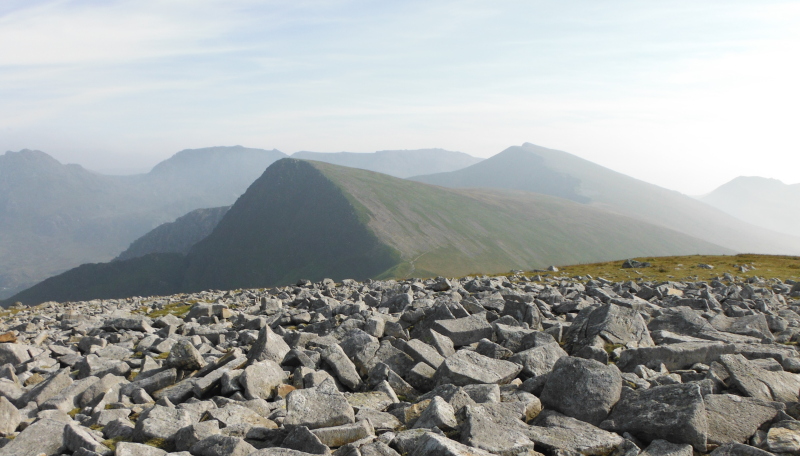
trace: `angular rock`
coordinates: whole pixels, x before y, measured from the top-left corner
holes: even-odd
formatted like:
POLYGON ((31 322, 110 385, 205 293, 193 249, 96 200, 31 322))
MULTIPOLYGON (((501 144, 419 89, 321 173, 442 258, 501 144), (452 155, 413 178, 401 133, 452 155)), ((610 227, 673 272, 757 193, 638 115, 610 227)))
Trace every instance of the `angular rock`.
POLYGON ((527 437, 528 427, 519 420, 506 414, 494 412, 491 408, 482 406, 465 406, 463 424, 461 428, 461 443, 497 454, 516 454, 528 450, 533 450, 535 446, 534 442, 527 437))
POLYGON ((257 339, 253 344, 248 353, 248 360, 255 362, 269 360, 279 364, 281 363, 286 355, 290 350, 290 348, 283 339, 272 331, 269 326, 261 328, 257 339))
POLYGON ((736 353, 736 346, 732 344, 726 344, 719 342, 685 342, 658 346, 624 350, 617 361, 617 365, 622 372, 631 372, 639 365, 651 365, 655 363, 662 364, 670 371, 689 368, 698 363, 709 365, 722 355, 736 353))
POLYGON ((43 453, 47 455, 58 454, 63 447, 63 433, 65 422, 48 419, 41 419, 29 426, 8 443, 4 447, 0 448, 0 455, 5 456, 38 456, 43 453))
POLYGON ((598 426, 608 415, 612 407, 619 401, 622 388, 622 379, 618 369, 614 366, 608 366, 593 360, 570 357, 563 357, 556 362, 552 372, 548 377, 540 397, 542 404, 546 407, 557 411, 563 414, 598 426))
POLYGON ((766 449, 774 453, 782 453, 797 454, 800 450, 800 422, 794 421, 780 421, 772 426, 767 433, 766 444, 766 449))
POLYGON ((22 419, 21 415, 16 407, 4 397, 0 397, 0 435, 7 435, 15 432, 22 419))
POLYGON ((230 403, 221 408, 211 409, 207 411, 207 415, 212 419, 216 420, 224 427, 233 427, 238 425, 242 425, 266 427, 274 427, 274 423, 267 418, 252 410, 236 403, 230 403))
POLYGON ((244 389, 245 395, 248 399, 254 399, 258 398, 265 399, 269 399, 273 397, 275 388, 286 381, 286 375, 278 363, 271 360, 264 360, 253 364, 244 369, 244 373, 239 378, 239 382, 244 389))
POLYGON ((123 441, 116 444, 115 456, 163 456, 168 455, 166 451, 152 446, 136 443, 123 441))
POLYGON ((458 425, 455 416, 455 412, 453 408, 450 404, 440 397, 436 395, 433 399, 421 414, 412 427, 418 430, 418 428, 431 429, 435 427, 445 431, 455 430, 458 425))
POLYGON ((409 452, 409 456, 425 456, 429 455, 444 456, 491 456, 491 453, 475 448, 467 446, 449 439, 447 437, 431 433, 424 433, 418 440, 416 445, 413 450, 409 452))
POLYGON ((172 367, 183 370, 192 371, 198 370, 205 366, 205 361, 199 352, 189 340, 182 340, 173 345, 165 362, 165 367, 172 367))
POLYGON ((282 443, 282 446, 286 448, 299 451, 310 454, 330 455, 331 451, 329 447, 321 442, 319 438, 315 435, 305 426, 298 426, 291 430, 282 443))
POLYGON ((734 443, 721 446, 710 453, 710 456, 774 456, 773 453, 768 452, 752 446, 739 443, 734 443))
POLYGON ((767 402, 752 398, 726 394, 708 394, 704 398, 708 424, 708 444, 719 445, 747 442, 763 424, 774 420, 785 407, 781 402, 767 402))
POLYGON ((687 444, 677 444, 671 443, 665 440, 656 439, 651 442, 649 446, 639 455, 642 456, 693 456, 693 451, 692 446, 687 444))
POLYGON ((81 449, 89 450, 102 455, 110 455, 111 451, 109 448, 99 443, 87 430, 76 424, 67 424, 63 430, 63 442, 65 447, 70 451, 75 452, 81 449))
POLYGON ((256 448, 238 437, 216 434, 208 437, 198 442, 192 446, 191 451, 192 455, 199 456, 247 456, 255 452, 256 448))
POLYGON ((743 394, 765 401, 797 402, 800 389, 800 375, 786 372, 774 372, 765 370, 748 361, 741 355, 723 355, 719 357, 719 361, 729 372, 731 381, 743 394))
POLYGON ((359 422, 315 429, 311 431, 319 440, 323 444, 331 448, 337 448, 348 444, 374 435, 374 430, 369 421, 359 421, 359 422))
POLYGON ((23 395, 19 402, 25 403, 34 402, 39 406, 49 399, 57 395, 62 391, 73 383, 68 367, 59 371, 49 379, 37 385, 28 392, 23 395))
POLYGON ((134 434, 136 439, 143 442, 152 439, 162 439, 171 443, 179 430, 192 424, 191 416, 187 411, 156 405, 155 406, 143 412, 137 420, 134 434))
POLYGON ((715 328, 720 331, 753 337, 766 340, 772 340, 775 338, 770 331, 766 317, 760 314, 737 317, 729 317, 723 314, 718 314, 708 322, 715 328))
POLYGON ((287 414, 284 422, 285 426, 305 426, 310 429, 314 429, 352 423, 356 420, 352 407, 348 403, 346 398, 337 390, 333 380, 327 380, 318 387, 292 391, 286 398, 286 404, 287 414))
POLYGON ((565 347, 568 352, 574 354, 586 347, 595 347, 603 350, 608 346, 621 345, 629 348, 648 347, 654 346, 646 323, 640 314, 634 309, 608 303, 595 307, 588 307, 582 310, 572 323, 565 336, 565 347))
POLYGON ((484 314, 478 314, 460 318, 445 320, 439 320, 434 323, 431 328, 435 331, 449 338, 453 343, 457 347, 471 344, 485 338, 491 338, 494 331, 492 327, 485 318, 484 314))
POLYGON ((206 438, 219 433, 219 421, 213 420, 205 421, 190 425, 180 429, 176 434, 174 439, 174 448, 178 451, 187 451, 191 449, 193 445, 206 438))
POLYGON ((554 411, 545 410, 533 421, 533 425, 528 428, 527 435, 537 446, 552 452, 559 450, 587 455, 608 454, 623 443, 624 439, 617 434, 600 429, 590 424, 558 413, 554 411))
POLYGON ((404 349, 416 362, 424 362, 435 369, 439 367, 445 358, 433 347, 417 339, 411 339, 406 345, 404 349))
POLYGON ((355 365, 347 356, 341 347, 337 344, 333 344, 323 349, 321 353, 322 358, 327 365, 332 369, 341 383, 352 390, 357 390, 361 388, 362 382, 355 365))
POLYGON ((658 439, 667 440, 674 443, 683 443, 691 445, 698 451, 706 452, 708 425, 704 402, 699 386, 691 383, 685 384, 668 385, 642 390, 636 390, 623 396, 611 412, 607 419, 599 425, 603 429, 619 432, 626 432, 643 441, 648 442, 658 439))
POLYGON ((436 378, 437 384, 451 383, 458 386, 462 386, 477 383, 490 383, 505 384, 513 380, 522 369, 521 365, 512 362, 494 359, 466 350, 460 350, 445 360, 436 371, 436 378))
POLYGON ((31 359, 30 354, 26 345, 13 343, 0 343, 0 365, 6 364, 17 365, 31 359))
POLYGON ((759 339, 719 331, 690 307, 682 306, 662 310, 660 315, 651 320, 648 324, 648 328, 650 332, 664 330, 677 334, 713 341, 719 341, 729 343, 753 341, 751 342, 759 342, 759 339))
POLYGON ((518 353, 508 359, 508 361, 523 365, 522 372, 526 375, 532 377, 540 376, 549 373, 558 360, 569 355, 564 351, 558 343, 553 342, 547 344, 529 349, 518 353))

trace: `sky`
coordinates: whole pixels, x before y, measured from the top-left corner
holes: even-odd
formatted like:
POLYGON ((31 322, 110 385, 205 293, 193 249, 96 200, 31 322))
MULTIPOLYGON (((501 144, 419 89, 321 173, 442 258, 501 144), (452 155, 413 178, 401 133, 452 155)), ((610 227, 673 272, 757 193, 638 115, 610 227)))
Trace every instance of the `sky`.
POLYGON ((691 195, 704 194, 739 175, 758 175, 797 184, 800 167, 800 1, 720 0, 655 2, 578 0, 564 1, 387 1, 46 0, 2 0, 0 12, 0 151, 28 148, 44 151, 61 161, 108 173, 140 173, 182 149, 235 144, 293 153, 298 150, 367 152, 390 149, 445 148, 485 158, 524 141, 566 151, 625 174, 691 195))

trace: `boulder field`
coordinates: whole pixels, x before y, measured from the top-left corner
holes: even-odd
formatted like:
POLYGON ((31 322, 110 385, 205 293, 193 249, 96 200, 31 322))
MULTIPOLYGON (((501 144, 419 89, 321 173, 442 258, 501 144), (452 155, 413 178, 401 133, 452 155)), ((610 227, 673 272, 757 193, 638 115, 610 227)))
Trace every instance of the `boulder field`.
POLYGON ((373 456, 416 455, 690 456, 695 452, 717 456, 800 454, 800 301, 800 283, 723 276, 709 282, 613 282, 591 277, 528 276, 518 273, 506 276, 394 281, 303 281, 289 287, 205 292, 158 297, 43 304, 34 308, 11 308, 0 321, 0 456, 75 455, 290 456, 323 455, 373 456))

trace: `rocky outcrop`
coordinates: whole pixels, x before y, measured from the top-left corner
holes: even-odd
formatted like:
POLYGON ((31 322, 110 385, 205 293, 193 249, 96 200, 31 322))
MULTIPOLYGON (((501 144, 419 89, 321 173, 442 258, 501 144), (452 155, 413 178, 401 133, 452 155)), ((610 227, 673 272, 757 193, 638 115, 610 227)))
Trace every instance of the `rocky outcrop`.
POLYGON ((295 286, 116 300, 46 304, 3 317, 0 333, 11 335, 0 347, 0 455, 170 455, 192 456, 287 455, 588 455, 691 455, 693 451, 718 455, 800 453, 800 358, 794 344, 800 337, 800 306, 791 296, 795 282, 715 280, 708 283, 617 283, 561 277, 540 279, 517 275, 507 277, 358 282, 302 281, 295 286))

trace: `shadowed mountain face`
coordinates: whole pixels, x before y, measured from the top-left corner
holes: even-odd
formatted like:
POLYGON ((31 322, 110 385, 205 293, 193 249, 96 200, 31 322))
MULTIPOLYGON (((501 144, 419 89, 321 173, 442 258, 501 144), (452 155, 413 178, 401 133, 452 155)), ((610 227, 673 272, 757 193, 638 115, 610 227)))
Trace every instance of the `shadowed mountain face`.
POLYGON ((373 153, 353 153, 349 152, 329 153, 309 152, 305 151, 293 153, 292 158, 319 161, 354 168, 363 169, 403 178, 423 174, 428 174, 452 171, 468 167, 483 160, 460 152, 447 151, 442 149, 422 149, 420 150, 402 150, 380 151, 373 153))
POLYGON ((238 147, 184 150, 157 166, 150 173, 132 176, 105 176, 87 170, 77 165, 64 165, 43 152, 26 150, 0 155, 0 297, 5 297, 20 289, 80 264, 111 260, 134 240, 161 224, 197 208, 230 205, 272 162, 286 155, 279 152, 238 147))
POLYGON ((788 185, 778 180, 758 177, 739 177, 721 186, 709 194, 698 199, 737 218, 752 224, 775 231, 800 237, 800 184, 788 185))
POLYGON ((82 266, 37 285, 12 298, 29 304, 49 300, 106 298, 207 289, 258 288, 290 284, 304 277, 315 281, 329 276, 333 280, 446 275, 453 277, 476 272, 493 273, 538 268, 553 264, 573 264, 631 257, 705 253, 733 253, 728 249, 658 226, 560 198, 526 192, 488 189, 446 189, 368 171, 303 160, 281 159, 269 167, 234 204, 210 235, 195 245, 182 263, 172 254, 155 254, 110 264, 82 266), (72 283, 79 283, 94 295, 77 295, 72 283), (164 280, 160 281, 145 268, 162 268, 164 280))
POLYGON ((154 253, 174 253, 187 254, 192 246, 210 234, 230 208, 228 205, 224 207, 194 210, 172 222, 163 224, 133 242, 130 247, 119 255, 115 260, 126 260, 143 256, 154 253))
POLYGON ((417 181, 454 188, 482 187, 491 188, 512 188, 562 197, 672 229, 742 252, 789 254, 800 254, 800 237, 782 235, 744 222, 693 198, 626 176, 565 152, 544 148, 527 143, 522 146, 514 146, 473 166, 452 172, 412 177, 417 181))
POLYGON ((188 268, 185 280, 185 289, 198 290, 209 288, 225 289, 286 284, 302 278, 317 280, 327 277, 337 279, 350 278, 363 279, 376 276, 396 263, 395 252, 380 243, 364 223, 341 190, 308 162, 290 159, 284 159, 272 165, 264 173, 233 206, 211 235, 196 245, 188 256, 188 268))

